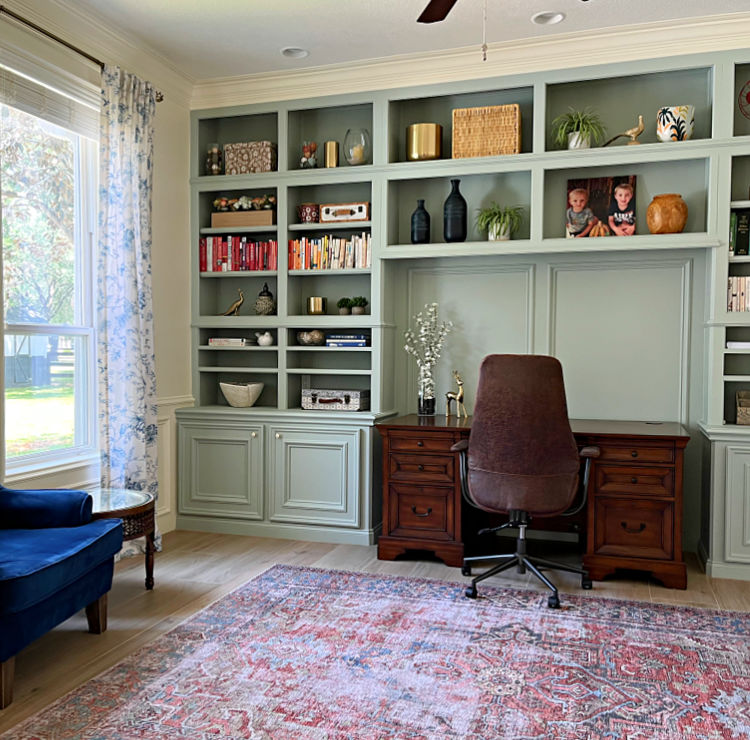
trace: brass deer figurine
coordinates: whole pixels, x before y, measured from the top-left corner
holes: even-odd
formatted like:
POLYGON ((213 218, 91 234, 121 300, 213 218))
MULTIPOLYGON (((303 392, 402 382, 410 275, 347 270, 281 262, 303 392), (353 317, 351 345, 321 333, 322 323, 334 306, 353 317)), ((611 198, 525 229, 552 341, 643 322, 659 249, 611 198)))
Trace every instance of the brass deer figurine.
POLYGON ((460 416, 469 417, 463 401, 464 399, 464 383, 458 371, 454 369, 453 376, 458 386, 458 391, 450 391, 445 394, 446 398, 446 417, 451 416, 451 402, 456 401, 456 414, 459 418, 460 416))

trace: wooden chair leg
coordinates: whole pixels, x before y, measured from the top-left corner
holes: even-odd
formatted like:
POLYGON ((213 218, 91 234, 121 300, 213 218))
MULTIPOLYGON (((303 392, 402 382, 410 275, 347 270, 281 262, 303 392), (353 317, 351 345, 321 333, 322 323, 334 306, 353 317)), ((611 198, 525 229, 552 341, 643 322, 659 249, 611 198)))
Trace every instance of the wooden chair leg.
POLYGON ((0 709, 4 709, 11 704, 13 696, 13 685, 14 677, 15 655, 0 664, 0 709))
POLYGON ((86 606, 86 616, 90 633, 100 634, 107 630, 107 600, 108 594, 106 593, 92 603, 86 606))

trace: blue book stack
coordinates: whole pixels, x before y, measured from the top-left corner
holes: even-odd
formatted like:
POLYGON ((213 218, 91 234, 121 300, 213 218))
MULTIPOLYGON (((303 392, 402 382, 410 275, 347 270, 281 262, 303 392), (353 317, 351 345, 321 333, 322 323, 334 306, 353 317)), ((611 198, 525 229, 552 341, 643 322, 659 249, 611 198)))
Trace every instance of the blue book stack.
POLYGON ((368 337, 364 334, 358 334, 331 334, 326 336, 326 347, 364 347, 368 346, 368 337))

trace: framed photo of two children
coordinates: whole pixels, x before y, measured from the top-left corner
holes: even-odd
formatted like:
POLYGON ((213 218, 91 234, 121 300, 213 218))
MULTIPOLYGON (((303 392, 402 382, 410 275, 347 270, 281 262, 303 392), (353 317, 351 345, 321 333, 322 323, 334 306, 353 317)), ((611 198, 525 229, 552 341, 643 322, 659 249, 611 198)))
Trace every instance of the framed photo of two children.
POLYGON ((568 180, 567 187, 566 220, 566 237, 573 238, 604 236, 629 236, 635 234, 636 224, 635 190, 636 184, 636 175, 619 176, 568 180))

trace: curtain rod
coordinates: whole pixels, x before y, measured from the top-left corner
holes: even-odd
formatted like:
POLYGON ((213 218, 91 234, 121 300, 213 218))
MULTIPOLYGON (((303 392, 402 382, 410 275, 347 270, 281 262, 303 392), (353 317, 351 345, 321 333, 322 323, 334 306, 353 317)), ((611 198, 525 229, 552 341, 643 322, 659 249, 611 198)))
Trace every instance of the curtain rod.
MULTIPOLYGON (((45 29, 12 11, 5 6, 0 5, 0 15, 4 14, 44 36, 53 40, 92 62, 98 65, 102 70, 106 64, 100 60, 45 29)), ((159 102, 163 101, 164 97, 160 91, 156 91, 156 101, 159 102)))

